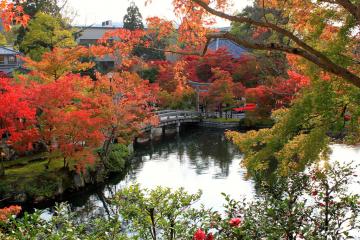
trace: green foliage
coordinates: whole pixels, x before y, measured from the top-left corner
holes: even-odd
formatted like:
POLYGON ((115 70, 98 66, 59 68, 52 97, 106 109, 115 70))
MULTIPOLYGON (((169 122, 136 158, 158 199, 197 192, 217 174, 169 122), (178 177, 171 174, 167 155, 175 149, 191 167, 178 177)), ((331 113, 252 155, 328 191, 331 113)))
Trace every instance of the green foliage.
MULTIPOLYGON (((61 0, 33 0, 23 1, 15 0, 16 4, 22 7, 25 13, 31 17, 29 18, 34 18, 37 13, 42 12, 50 15, 54 17, 61 17, 61 12, 60 14, 61 9, 59 5, 58 4, 59 2, 62 6, 64 3, 60 3, 61 0)), ((23 26, 19 26, 18 28, 13 31, 16 35, 16 40, 15 44, 18 46, 21 46, 24 39, 25 34, 27 33, 27 29, 23 26)))
POLYGON ((191 238, 192 234, 197 228, 197 221, 203 217, 205 210, 196 210, 190 207, 201 198, 201 191, 193 195, 186 193, 183 188, 173 191, 168 188, 158 187, 152 190, 140 189, 139 185, 133 185, 117 193, 114 200, 116 205, 120 206, 119 211, 120 215, 127 221, 126 229, 130 232, 134 234, 134 239, 187 239, 191 238))
POLYGON ((271 119, 265 118, 258 118, 254 116, 250 116, 252 117, 247 117, 245 118, 240 120, 240 125, 241 127, 254 129, 261 128, 265 128, 272 127, 274 123, 274 121, 270 118, 271 119))
POLYGON ((272 186, 267 185, 263 185, 259 187, 262 194, 259 198, 249 204, 232 200, 227 196, 226 212, 231 218, 239 214, 245 219, 239 231, 240 239, 296 239, 298 238, 318 240, 323 239, 351 239, 352 234, 358 234, 360 229, 359 220, 360 216, 359 195, 349 193, 348 188, 351 182, 354 182, 354 172, 352 164, 346 165, 342 165, 336 163, 331 166, 323 167, 312 167, 308 173, 295 173, 286 178, 279 177, 274 181, 272 186))
POLYGON ((37 211, 32 214, 25 213, 25 215, 20 219, 11 219, 9 223, 0 223, 0 237, 2 234, 9 239, 26 240, 43 239, 56 240, 63 239, 74 240, 78 239, 91 240, 98 240, 113 239, 120 240, 127 239, 120 230, 121 223, 117 215, 107 219, 95 219, 80 223, 76 221, 76 215, 74 215, 66 204, 56 205, 54 214, 49 221, 45 220, 41 217, 42 211, 37 211))
POLYGON ((121 144, 114 144, 110 146, 112 147, 111 148, 109 156, 108 167, 109 172, 110 171, 117 172, 124 170, 125 166, 125 163, 126 159, 129 155, 130 154, 128 149, 125 145, 121 144))
POLYGON ((184 109, 182 110, 190 109, 194 109, 195 104, 196 100, 196 93, 193 91, 189 91, 183 92, 183 94, 182 95, 178 95, 175 93, 170 93, 166 91, 162 91, 159 93, 159 97, 161 104, 161 108, 166 109, 184 109))
POLYGON ((0 45, 6 45, 7 44, 7 40, 4 34, 2 33, 0 33, 0 45))
POLYGON ((225 201, 223 213, 193 205, 200 199, 201 193, 189 194, 181 188, 177 190, 159 187, 151 190, 141 188, 136 184, 120 190, 111 201, 111 208, 115 210, 112 215, 106 218, 86 219, 79 223, 76 215, 64 204, 58 205, 52 218, 47 222, 40 217, 41 212, 27 213, 21 218, 0 223, 0 236, 4 239, 167 239, 192 239, 194 235, 199 229, 208 236, 213 235, 214 239, 223 240, 240 239, 244 240, 271 239, 309 239, 313 240, 332 239, 352 239, 360 230, 360 196, 349 192, 348 186, 352 184, 356 178, 353 164, 342 165, 338 163, 330 165, 316 165, 301 173, 293 173, 288 177, 279 177, 273 180, 272 184, 262 184, 258 186, 258 196, 251 201, 237 201, 224 194, 225 201))
MULTIPOLYGON (((267 52, 255 50, 251 50, 256 58, 256 63, 260 66, 256 69, 260 71, 259 77, 260 81, 270 77, 282 76, 286 76, 286 72, 288 68, 287 60, 285 54, 281 52, 267 52)), ((252 42, 263 43, 278 42, 285 45, 287 38, 282 35, 267 29, 259 29, 249 24, 233 22, 231 25, 231 33, 240 38, 252 42)), ((288 19, 284 17, 280 10, 260 7, 255 4, 254 6, 249 6, 244 9, 239 16, 250 18, 260 22, 270 22, 277 25, 287 23, 288 19)))
POLYGON ((7 197, 9 193, 12 197, 17 195, 26 193, 28 198, 52 198, 56 193, 60 187, 64 189, 68 188, 71 184, 67 173, 61 171, 63 164, 60 158, 51 162, 48 169, 44 168, 48 160, 41 160, 32 162, 29 158, 24 158, 21 160, 26 161, 21 163, 17 160, 17 165, 5 168, 6 177, 0 180, 0 194, 7 197))
POLYGON ((331 140, 335 140, 349 142, 355 142, 359 140, 359 126, 357 122, 360 113, 358 103, 360 90, 350 86, 341 84, 335 80, 333 82, 314 79, 310 88, 303 92, 302 96, 295 100, 289 109, 281 109, 273 113, 273 118, 276 124, 270 129, 265 129, 257 131, 250 131, 244 134, 232 132, 228 133, 228 137, 234 141, 245 155, 244 162, 249 171, 250 175, 259 177, 268 175, 270 170, 275 174, 286 175, 293 171, 301 171, 310 164, 317 161, 321 158, 327 158, 329 151, 328 145, 331 140), (343 119, 347 113, 351 115, 351 121, 343 119), (337 94, 340 92, 347 93, 342 95, 337 94))
POLYGON ((50 15, 45 13, 39 12, 29 23, 26 33, 23 40, 20 45, 20 50, 31 57, 32 59, 37 61, 41 60, 42 54, 46 52, 51 50, 56 47, 72 47, 76 45, 76 43, 74 39, 72 30, 69 29, 60 17, 54 17, 50 15))
POLYGON ((123 21, 123 27, 130 30, 143 29, 144 27, 142 20, 142 16, 140 12, 139 13, 139 8, 136 6, 134 2, 131 2, 130 6, 127 9, 127 14, 124 16, 123 21))
POLYGON ((154 83, 156 80, 159 72, 158 69, 153 67, 153 68, 146 69, 142 70, 138 73, 142 79, 150 80, 149 81, 150 83, 154 83))

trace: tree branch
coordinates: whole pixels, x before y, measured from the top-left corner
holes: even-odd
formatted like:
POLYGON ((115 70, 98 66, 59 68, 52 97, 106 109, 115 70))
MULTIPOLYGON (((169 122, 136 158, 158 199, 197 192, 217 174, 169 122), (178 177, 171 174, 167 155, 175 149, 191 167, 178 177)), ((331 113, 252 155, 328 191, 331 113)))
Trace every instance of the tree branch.
POLYGON ((214 15, 233 22, 246 23, 257 26, 267 28, 273 29, 275 31, 287 37, 292 40, 300 47, 310 52, 311 53, 319 56, 322 55, 322 57, 327 58, 322 53, 316 50, 307 44, 296 36, 291 32, 274 24, 269 22, 265 22, 257 21, 247 17, 230 15, 212 8, 205 3, 201 0, 190 0, 193 2, 197 4, 207 11, 208 12, 214 15))
POLYGON ((353 15, 356 20, 357 20, 358 24, 360 24, 360 4, 358 7, 349 0, 321 0, 322 2, 326 2, 334 4, 337 4, 341 6, 345 9, 352 15, 353 15))
POLYGON ((228 39, 240 45, 250 49, 265 50, 273 50, 280 51, 300 56, 319 66, 325 70, 332 73, 336 75, 344 78, 354 85, 360 88, 360 77, 352 73, 348 70, 336 64, 329 60, 325 60, 318 56, 312 54, 300 48, 293 47, 276 43, 262 43, 250 42, 239 38, 230 33, 209 33, 207 36, 208 39, 217 38, 223 38, 228 39))
MULTIPOLYGON (((293 54, 301 56, 328 71, 347 80, 347 81, 360 88, 360 77, 359 77, 348 70, 338 65, 333 62, 326 56, 322 53, 316 50, 307 44, 289 31, 274 24, 267 22, 260 22, 246 17, 240 16, 235 16, 229 15, 225 13, 212 8, 205 3, 201 0, 190 0, 197 4, 209 13, 222 18, 235 22, 243 23, 247 23, 253 25, 262 27, 269 28, 287 37, 295 42, 300 48, 286 46, 276 43, 261 44, 259 43, 249 42, 238 38, 229 33, 212 33, 207 36, 211 38, 216 38, 220 37, 228 39, 233 41, 238 44, 248 48, 254 49, 265 50, 276 50, 293 54)), ((335 0, 338 1, 344 1, 342 0, 335 0)))

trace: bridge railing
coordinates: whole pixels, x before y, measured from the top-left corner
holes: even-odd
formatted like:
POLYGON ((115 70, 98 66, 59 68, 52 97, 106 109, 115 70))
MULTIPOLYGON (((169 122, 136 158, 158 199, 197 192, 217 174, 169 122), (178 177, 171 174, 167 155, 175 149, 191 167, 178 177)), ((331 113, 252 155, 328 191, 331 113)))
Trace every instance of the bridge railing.
POLYGON ((160 122, 170 121, 175 120, 187 119, 194 118, 192 119, 199 118, 201 115, 201 113, 193 111, 168 111, 158 114, 160 122))

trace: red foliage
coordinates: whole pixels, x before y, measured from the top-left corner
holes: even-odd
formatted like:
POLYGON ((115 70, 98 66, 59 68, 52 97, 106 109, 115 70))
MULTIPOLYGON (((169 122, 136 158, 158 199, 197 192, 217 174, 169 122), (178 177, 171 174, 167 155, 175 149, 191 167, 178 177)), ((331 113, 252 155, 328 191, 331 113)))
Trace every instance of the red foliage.
POLYGON ((288 106, 291 102, 296 96, 296 93, 301 89, 309 85, 310 83, 310 79, 306 76, 299 74, 294 71, 289 70, 288 73, 289 78, 284 80, 285 79, 278 79, 275 84, 271 88, 277 100, 276 105, 276 107, 288 106))
POLYGON ((310 84, 310 79, 306 76, 299 74, 294 71, 288 71, 288 79, 279 78, 275 79, 271 85, 260 85, 254 88, 247 88, 245 91, 245 95, 248 102, 253 102, 257 103, 258 108, 257 112, 261 115, 269 115, 272 110, 277 108, 286 107, 295 99, 298 92, 303 88, 310 84))
POLYGON ((97 101, 97 108, 101 110, 101 115, 104 120, 102 131, 104 132, 106 139, 116 136, 119 141, 126 143, 146 125, 156 125, 158 121, 157 117, 153 114, 154 106, 157 100, 156 97, 158 90, 157 85, 150 85, 149 82, 142 79, 136 74, 127 72, 119 74, 115 74, 110 78, 107 76, 98 76, 95 88, 95 92, 97 101))
POLYGON ((14 83, 12 79, 5 78, 1 78, 0 81, 0 138, 6 140, 8 144, 20 150, 32 149, 31 142, 37 138, 38 131, 34 128, 35 120, 35 116, 36 112, 34 107, 31 106, 26 98, 26 93, 22 85, 17 83, 14 83))
POLYGON ((187 56, 182 59, 188 62, 186 71, 189 75, 189 77, 192 81, 199 82, 211 82, 215 80, 212 72, 212 68, 218 68, 228 72, 232 75, 237 71, 241 64, 242 64, 248 60, 246 56, 242 57, 238 59, 234 59, 230 53, 224 48, 221 48, 216 51, 208 51, 206 55, 202 57, 196 56, 187 56))
POLYGON ((6 222, 10 216, 14 215, 18 215, 21 211, 22 208, 19 206, 14 205, 16 206, 11 206, 1 209, 0 210, 0 222, 6 222))
POLYGON ((346 114, 345 116, 344 114, 344 121, 350 121, 351 120, 351 116, 346 114))
POLYGON ((217 68, 212 70, 214 74, 214 78, 217 79, 210 85, 209 89, 208 96, 211 102, 216 105, 229 104, 231 104, 234 98, 235 97, 233 92, 234 88, 234 84, 230 75, 229 72, 217 68))

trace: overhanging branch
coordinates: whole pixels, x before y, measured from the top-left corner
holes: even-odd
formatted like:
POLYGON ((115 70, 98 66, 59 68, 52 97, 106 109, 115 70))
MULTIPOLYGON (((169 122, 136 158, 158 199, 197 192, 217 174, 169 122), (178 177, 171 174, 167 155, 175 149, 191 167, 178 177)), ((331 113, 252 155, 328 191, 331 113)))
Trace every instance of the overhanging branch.
MULTIPOLYGON (((277 43, 273 43, 263 44, 246 41, 238 38, 229 33, 221 33, 209 34, 208 37, 213 38, 221 37, 226 38, 235 42, 245 47, 253 49, 266 50, 276 50, 285 52, 301 56, 317 65, 325 70, 330 72, 347 80, 347 81, 360 88, 360 77, 354 74, 345 68, 338 65, 333 62, 326 56, 324 54, 313 48, 300 39, 291 32, 274 24, 269 22, 265 22, 257 21, 247 17, 230 15, 212 8, 207 4, 201 0, 190 0, 197 4, 209 13, 219 17, 225 19, 229 20, 233 22, 246 23, 257 26, 262 27, 269 28, 287 37, 297 44, 298 48, 282 45, 277 43)), ((335 0, 338 1, 343 1, 341 0, 335 0)))
POLYGON ((228 39, 240 45, 250 49, 278 51, 284 52, 300 56, 319 66, 325 70, 332 73, 336 75, 344 78, 354 85, 360 88, 360 78, 356 75, 352 73, 348 70, 336 64, 329 60, 324 61, 321 57, 317 56, 306 51, 300 48, 292 47, 287 45, 283 45, 278 43, 262 43, 250 42, 246 40, 237 37, 232 34, 227 32, 228 33, 210 33, 207 35, 207 39, 220 38, 228 39))

